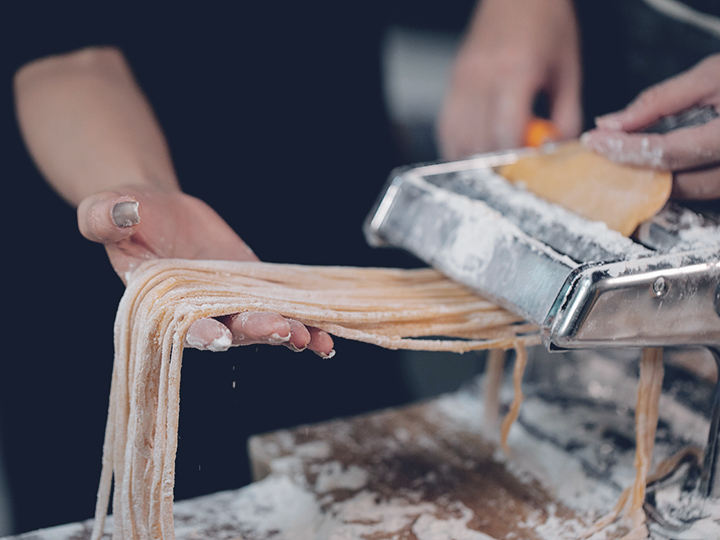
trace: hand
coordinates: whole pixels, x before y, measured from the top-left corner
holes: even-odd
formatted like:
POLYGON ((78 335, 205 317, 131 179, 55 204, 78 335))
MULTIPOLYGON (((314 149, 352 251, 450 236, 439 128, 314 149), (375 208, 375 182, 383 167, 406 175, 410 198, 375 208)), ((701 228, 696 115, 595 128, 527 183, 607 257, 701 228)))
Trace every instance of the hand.
POLYGON ((565 139, 579 136, 582 123, 580 88, 581 79, 577 22, 571 0, 482 0, 455 64, 449 90, 441 112, 438 129, 439 146, 444 159, 456 159, 475 153, 521 146, 525 129, 531 117, 534 100, 539 93, 545 92, 550 100, 551 119, 565 139))
POLYGON ((585 145, 615 161, 645 167, 675 171, 672 197, 684 199, 709 199, 720 198, 720 118, 716 118, 701 126, 689 128, 683 128, 663 134, 643 134, 638 131, 651 125, 665 116, 676 114, 694 106, 712 105, 720 113, 720 53, 708 57, 691 69, 644 91, 625 109, 596 119, 597 129, 588 132, 581 137, 585 145))
MULTIPOLYGON (((137 185, 90 195, 78 205, 78 223, 81 232, 87 239, 104 244, 111 264, 125 283, 130 272, 144 261, 155 258, 171 258, 258 261, 257 257, 215 211, 203 202, 179 191, 137 185)), ((278 314, 266 312, 249 312, 218 319, 204 319, 193 324, 188 333, 185 343, 194 348, 218 351, 227 349, 232 345, 267 344, 283 344, 297 352, 308 348, 324 358, 334 355, 332 338, 324 331, 314 328, 308 328, 296 321, 284 318, 278 314)))

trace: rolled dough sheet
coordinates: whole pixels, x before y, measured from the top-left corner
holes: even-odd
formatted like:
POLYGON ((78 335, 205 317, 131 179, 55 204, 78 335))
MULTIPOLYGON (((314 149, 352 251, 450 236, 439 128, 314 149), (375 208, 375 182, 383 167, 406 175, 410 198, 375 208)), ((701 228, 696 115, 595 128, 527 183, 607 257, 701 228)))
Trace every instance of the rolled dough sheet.
POLYGON ((499 172, 510 181, 524 185, 530 191, 551 202, 556 203, 588 219, 605 222, 609 227, 629 237, 640 223, 655 215, 667 203, 672 187, 672 173, 617 164, 583 147, 578 140, 560 145, 556 152, 530 156, 500 168, 499 172))

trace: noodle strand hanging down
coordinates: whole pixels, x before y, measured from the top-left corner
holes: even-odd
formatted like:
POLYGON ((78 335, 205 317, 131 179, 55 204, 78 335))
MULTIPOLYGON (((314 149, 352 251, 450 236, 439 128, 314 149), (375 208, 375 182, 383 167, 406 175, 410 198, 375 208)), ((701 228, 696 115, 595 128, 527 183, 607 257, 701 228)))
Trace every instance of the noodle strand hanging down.
POLYGON ((519 383, 525 346, 539 343, 537 329, 430 269, 408 270, 366 268, 326 267, 211 261, 159 260, 146 263, 135 272, 119 305, 115 326, 115 359, 99 489, 92 539, 100 540, 110 498, 113 489, 114 540, 174 539, 173 498, 179 405, 180 372, 185 337, 190 326, 197 320, 248 311, 271 311, 339 336, 391 348, 457 351, 515 347, 519 354, 516 363, 516 388, 519 383), (431 338, 440 335, 450 339, 431 338))
POLYGON ((582 537, 586 538, 602 530, 616 520, 621 513, 631 531, 621 540, 639 540, 647 538, 649 533, 645 523, 646 517, 643 507, 654 445, 659 413, 659 400, 661 393, 664 373, 662 348, 645 348, 642 353, 635 416, 636 447, 635 462, 636 475, 633 484, 623 491, 614 509, 606 516, 594 524, 582 537))
POLYGON ((527 362, 527 351, 525 345, 519 344, 515 347, 516 355, 513 373, 513 381, 514 393, 512 402, 509 411, 503 419, 501 426, 500 440, 501 446, 507 455, 510 451, 507 441, 511 427, 519 416, 520 409, 524 396, 522 392, 522 380, 527 362))
POLYGON ((485 371, 484 388, 484 423, 485 429, 489 435, 497 426, 499 414, 499 393, 504 374, 503 370, 505 362, 506 352, 501 349, 493 349, 488 354, 485 371))

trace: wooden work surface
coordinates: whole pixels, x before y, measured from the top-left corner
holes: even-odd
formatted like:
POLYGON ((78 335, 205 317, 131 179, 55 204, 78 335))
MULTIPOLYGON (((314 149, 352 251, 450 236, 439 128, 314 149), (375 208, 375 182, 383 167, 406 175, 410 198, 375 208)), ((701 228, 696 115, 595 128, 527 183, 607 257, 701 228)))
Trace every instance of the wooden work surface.
POLYGON ((577 525, 577 515, 562 504, 558 504, 538 480, 525 476, 522 480, 508 470, 496 446, 477 433, 454 423, 444 412, 445 407, 453 407, 453 396, 409 407, 254 437, 249 445, 256 479, 285 476, 310 492, 315 499, 326 524, 340 538, 400 539, 461 538, 484 540, 488 538, 536 539, 542 537, 533 530, 550 517, 573 528, 577 525), (439 531, 446 531, 447 536, 438 536, 439 531))
MULTIPOLYGON (((633 402, 636 385, 633 364, 600 357, 582 361, 582 367, 555 359, 550 373, 534 378, 532 366, 526 377, 526 398, 521 416, 510 434, 511 455, 506 457, 492 440, 497 430, 484 431, 480 379, 458 392, 407 407, 256 436, 249 441, 255 482, 241 489, 175 503, 176 532, 178 540, 286 540, 333 539, 404 540, 576 539, 596 518, 612 507, 621 489, 632 481, 633 402)), ((674 401, 666 401, 658 432, 657 457, 665 457, 687 442, 703 442, 706 419, 674 401)), ((21 540, 84 540, 89 538, 90 521, 18 536, 21 540)), ((602 538, 620 538, 625 530, 615 525, 602 538)), ((501 393, 504 403, 512 396, 512 389, 506 384, 501 393)), ((110 538, 110 523, 105 537, 110 538)))

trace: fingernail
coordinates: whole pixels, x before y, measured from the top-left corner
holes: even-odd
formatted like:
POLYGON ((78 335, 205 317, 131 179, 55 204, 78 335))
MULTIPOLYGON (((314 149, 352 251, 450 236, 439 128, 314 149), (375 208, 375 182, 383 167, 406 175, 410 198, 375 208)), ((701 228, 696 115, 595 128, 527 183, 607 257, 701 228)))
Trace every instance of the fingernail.
POLYGON ((334 357, 336 352, 334 349, 332 350, 331 350, 329 354, 321 353, 323 352, 317 352, 318 356, 319 356, 324 359, 330 359, 334 357))
POLYGON ((305 350, 306 348, 307 347, 299 348, 294 344, 291 342, 286 345, 294 352, 301 352, 305 350))
POLYGON ((268 336, 268 342, 271 344, 276 344, 285 343, 289 341, 291 336, 289 332, 287 336, 283 337, 282 337, 277 333, 273 333, 268 336))
POLYGON ((123 201, 114 205, 111 213, 113 222, 117 227, 122 228, 130 227, 139 223, 140 219, 138 211, 139 203, 136 201, 123 201))
POLYGON ((591 136, 589 132, 586 132, 581 135, 580 140, 581 144, 587 147, 591 145, 590 144, 591 136))

